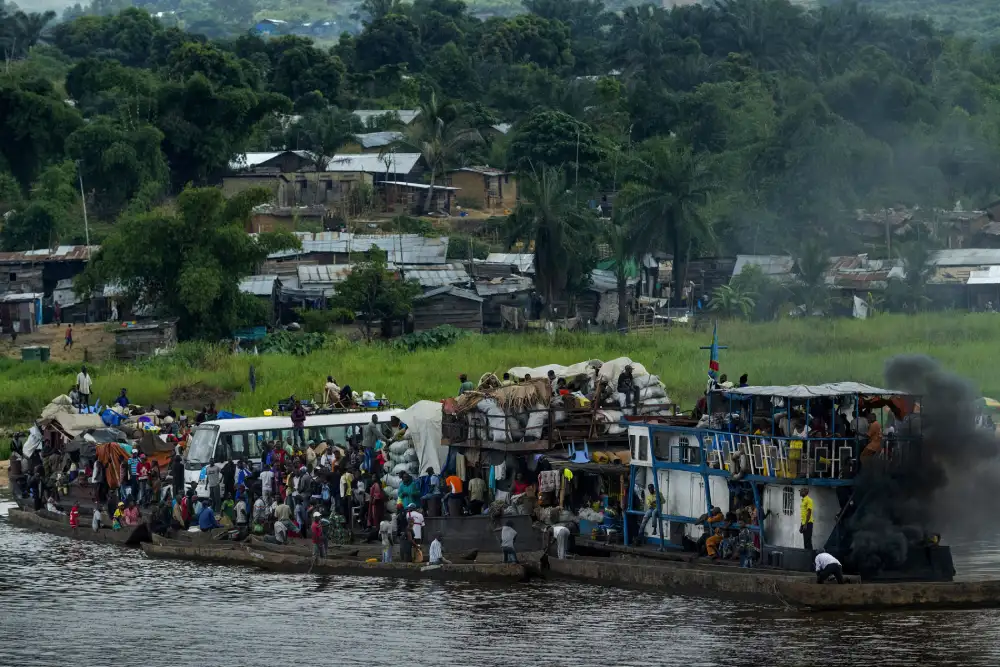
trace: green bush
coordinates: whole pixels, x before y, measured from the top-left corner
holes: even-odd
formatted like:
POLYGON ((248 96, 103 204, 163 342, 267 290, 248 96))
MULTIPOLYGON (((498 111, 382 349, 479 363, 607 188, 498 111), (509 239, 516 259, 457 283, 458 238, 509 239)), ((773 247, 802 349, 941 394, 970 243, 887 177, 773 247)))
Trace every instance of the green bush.
POLYGON ((430 330, 405 335, 392 341, 391 346, 396 349, 401 350, 414 351, 420 349, 436 349, 450 345, 467 334, 467 332, 456 328, 450 325, 443 325, 430 330))

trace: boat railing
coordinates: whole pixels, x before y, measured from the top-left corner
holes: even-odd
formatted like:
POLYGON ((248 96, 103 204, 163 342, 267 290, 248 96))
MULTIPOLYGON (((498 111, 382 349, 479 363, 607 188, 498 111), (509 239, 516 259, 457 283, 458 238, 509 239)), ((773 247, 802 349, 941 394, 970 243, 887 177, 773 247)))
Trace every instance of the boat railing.
POLYGON ((706 463, 709 468, 726 470, 733 474, 742 473, 760 476, 790 479, 801 478, 817 478, 838 479, 850 477, 856 469, 857 462, 858 442, 856 438, 833 437, 817 438, 802 438, 711 432, 705 439, 706 463))

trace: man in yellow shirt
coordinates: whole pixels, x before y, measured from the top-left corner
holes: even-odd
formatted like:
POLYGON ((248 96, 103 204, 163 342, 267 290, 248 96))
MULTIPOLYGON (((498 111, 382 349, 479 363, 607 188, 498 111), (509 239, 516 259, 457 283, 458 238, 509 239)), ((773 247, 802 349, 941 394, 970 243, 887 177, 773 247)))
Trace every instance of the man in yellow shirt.
POLYGON ((809 491, 807 487, 800 489, 801 502, 800 505, 800 532, 803 536, 803 548, 810 551, 813 551, 812 538, 814 518, 814 504, 813 499, 809 497, 809 491))

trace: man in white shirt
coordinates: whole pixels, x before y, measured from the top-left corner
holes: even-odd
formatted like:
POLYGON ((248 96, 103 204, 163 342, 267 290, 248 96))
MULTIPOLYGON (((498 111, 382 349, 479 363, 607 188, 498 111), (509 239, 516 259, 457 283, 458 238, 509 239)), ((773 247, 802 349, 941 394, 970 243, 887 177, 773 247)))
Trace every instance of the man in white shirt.
POLYGON ((570 538, 570 531, 566 526, 560 525, 555 525, 552 529, 557 546, 557 559, 566 559, 567 555, 569 538, 570 538))
POLYGON ((828 578, 833 577, 839 585, 844 583, 842 567, 841 563, 833 556, 825 552, 821 551, 816 556, 814 561, 818 584, 823 584, 828 578))
POLYGON ((265 504, 267 504, 272 494, 273 490, 274 474, 271 470, 269 465, 265 464, 260 474, 261 488, 261 496, 263 497, 265 504))
POLYGON ((333 407, 334 405, 339 403, 340 388, 332 376, 328 376, 324 388, 324 401, 328 406, 333 407))
POLYGON ((413 502, 408 505, 407 517, 408 521, 412 521, 412 528, 415 544, 422 544, 422 530, 425 524, 424 516, 413 502))
POLYGON ((91 392, 92 380, 87 370, 86 366, 82 366, 81 371, 76 377, 78 391, 80 395, 80 399, 81 405, 88 406, 91 392))
POLYGON ((429 557, 429 564, 431 565, 450 564, 451 562, 443 557, 442 537, 439 533, 432 542, 430 546, 429 557))
POLYGON ((503 563, 518 563, 516 552, 514 546, 514 542, 518 533, 513 526, 513 522, 508 520, 504 526, 500 529, 501 546, 503 554, 503 563))

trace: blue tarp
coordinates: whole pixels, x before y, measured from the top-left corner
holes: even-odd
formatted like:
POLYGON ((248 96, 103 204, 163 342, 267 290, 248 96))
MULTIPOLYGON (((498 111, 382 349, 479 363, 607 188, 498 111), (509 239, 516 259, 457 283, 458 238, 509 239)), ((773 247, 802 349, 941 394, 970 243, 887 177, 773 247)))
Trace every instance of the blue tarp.
POLYGON ((227 419, 240 419, 245 417, 226 411, 219 411, 216 418, 220 420, 227 419))

